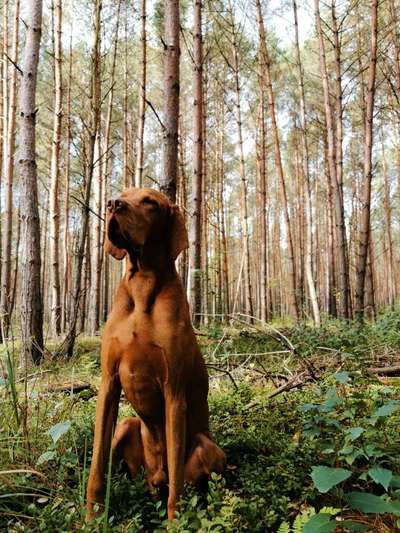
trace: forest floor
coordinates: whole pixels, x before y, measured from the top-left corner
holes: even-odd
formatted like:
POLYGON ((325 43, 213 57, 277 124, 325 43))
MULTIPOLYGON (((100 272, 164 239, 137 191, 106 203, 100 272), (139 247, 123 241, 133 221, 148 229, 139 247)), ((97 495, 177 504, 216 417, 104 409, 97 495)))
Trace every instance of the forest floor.
MULTIPOLYGON (((307 325, 248 325, 239 316, 228 326, 210 326, 201 330, 198 338, 209 367, 211 427, 215 439, 227 454, 228 464, 223 476, 213 476, 205 495, 188 488, 181 504, 178 520, 169 525, 169 531, 190 532, 294 532, 315 533, 355 531, 392 532, 400 530, 400 381, 398 369, 394 368, 391 376, 381 376, 375 368, 400 366, 400 309, 381 314, 375 322, 361 328, 355 324, 327 319, 319 330, 307 325)), ((106 511, 93 524, 84 525, 84 495, 91 455, 96 397, 99 380, 99 338, 78 338, 74 357, 69 362, 52 359, 50 344, 44 363, 38 368, 31 368, 27 377, 14 377, 18 348, 1 351, 0 385, 0 532, 66 532, 75 531, 154 532, 166 530, 166 501, 149 497, 142 477, 132 481, 119 469, 113 472, 106 511)), ((133 412, 123 397, 120 409, 121 418, 133 412)))

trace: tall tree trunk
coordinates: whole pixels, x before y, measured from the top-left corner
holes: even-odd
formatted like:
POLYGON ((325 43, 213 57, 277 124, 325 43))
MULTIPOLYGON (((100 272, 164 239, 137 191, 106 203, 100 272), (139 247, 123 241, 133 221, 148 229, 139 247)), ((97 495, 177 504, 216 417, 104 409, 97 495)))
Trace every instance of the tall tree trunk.
POLYGON ((62 85, 62 45, 61 41, 62 31, 62 0, 56 0, 55 6, 54 29, 54 77, 55 81, 54 94, 53 137, 51 159, 50 216, 50 281, 51 293, 50 316, 50 329, 52 334, 58 336, 61 332, 61 305, 60 282, 59 248, 60 216, 59 200, 61 137, 62 119, 63 110, 62 109, 63 90, 62 85))
POLYGON ((84 203, 82 209, 82 225, 79 238, 72 292, 72 306, 69 330, 62 344, 59 349, 59 353, 65 354, 68 358, 72 356, 77 332, 81 295, 83 266, 89 223, 89 208, 91 193, 93 175, 95 163, 94 152, 95 144, 100 124, 101 104, 101 18, 102 0, 95 0, 93 18, 93 42, 91 60, 91 89, 90 93, 91 109, 91 113, 89 129, 88 152, 86 156, 85 173, 84 203))
POLYGON ((145 121, 146 99, 146 69, 147 71, 146 58, 147 47, 146 38, 146 0, 141 0, 141 32, 140 36, 141 46, 141 60, 140 81, 139 104, 138 113, 139 111, 137 135, 137 150, 135 176, 135 187, 142 187, 143 177, 144 155, 144 135, 145 121))
POLYGON ((42 14, 42 0, 29 0, 28 9, 25 19, 26 31, 23 67, 23 74, 21 84, 19 165, 21 196, 24 200, 24 209, 21 216, 23 244, 21 259, 22 282, 21 291, 21 341, 20 364, 25 368, 30 361, 37 363, 41 360, 43 347, 43 310, 40 280, 41 259, 40 254, 40 225, 38 207, 37 174, 35 145, 36 137, 36 96, 37 70, 39 58, 41 34, 42 14))
MULTIPOLYGON (((7 159, 8 118, 8 86, 9 78, 8 55, 9 51, 8 38, 8 20, 9 0, 4 0, 2 8, 3 33, 2 38, 2 59, 1 63, 2 71, 2 77, 1 81, 2 91, 2 111, 1 116, 2 130, 1 128, 2 136, 0 177, 3 182, 4 176, 4 169, 7 159)), ((0 238, 0 254, 1 258, 0 269, 0 284, 1 282, 3 257, 2 242, 0 238)), ((0 341, 2 337, 2 328, 0 328, 0 341)), ((2 218, 0 215, 0 222, 2 225, 2 218)), ((0 186, 4 186, 2 182, 0 182, 0 186)), ((1 225, 0 227, 1 231, 3 229, 1 225)))
POLYGON ((267 200, 267 188, 266 177, 267 173, 266 150, 265 104, 265 80, 264 73, 265 67, 261 44, 259 42, 258 53, 258 59, 259 71, 258 75, 259 91, 259 133, 260 137, 258 154, 257 158, 259 162, 259 177, 260 181, 258 199, 259 197, 260 234, 260 317, 262 321, 266 322, 268 318, 268 292, 267 277, 268 273, 267 240, 266 208, 267 200))
POLYGON ((340 313, 343 318, 351 318, 349 298, 349 281, 347 257, 346 233, 344 217, 343 199, 337 173, 335 135, 333 117, 333 112, 330 100, 329 85, 324 42, 322 28, 319 6, 319 0, 314 0, 315 14, 318 40, 319 44, 320 68, 321 73, 324 97, 324 104, 328 143, 328 161, 330 178, 332 182, 334 197, 337 254, 339 267, 339 295, 340 313))
POLYGON ((272 134, 274 142, 274 147, 275 163, 280 182, 282 194, 288 244, 289 264, 291 284, 290 293, 290 302, 297 318, 299 315, 299 311, 297 295, 296 267, 295 262, 294 248, 286 186, 286 182, 282 162, 279 135, 276 119, 275 104, 272 82, 270 58, 268 53, 266 37, 263 17, 260 0, 256 0, 258 24, 259 38, 261 48, 264 59, 265 69, 264 73, 265 77, 268 95, 272 134))
MULTIPOLYGON (((94 149, 93 193, 92 210, 99 215, 93 217, 91 228, 91 237, 90 241, 91 259, 88 269, 90 269, 90 284, 88 284, 88 294, 87 299, 89 303, 87 318, 88 319, 87 330, 89 336, 94 336, 99 328, 100 301, 101 261, 102 254, 101 231, 101 221, 99 217, 102 215, 103 179, 101 152, 101 143, 100 134, 97 133, 94 149)), ((102 157, 107 157, 104 153, 102 157)))
POLYGON ((18 62, 19 30, 19 12, 20 4, 19 0, 15 0, 14 11, 14 25, 11 57, 13 64, 10 83, 8 107, 8 111, 5 115, 8 121, 4 156, 4 173, 3 177, 4 185, 4 195, 5 201, 3 230, 2 255, 1 291, 0 308, 0 313, 2 318, 3 328, 3 332, 7 337, 9 325, 11 320, 11 297, 12 293, 11 280, 11 255, 12 233, 13 196, 14 162, 16 127, 17 89, 17 70, 15 66, 18 62))
POLYGON ((64 220, 63 243, 63 265, 64 269, 63 278, 62 309, 62 331, 65 331, 69 320, 70 298, 69 300, 70 292, 71 262, 69 250, 69 203, 71 155, 72 134, 71 113, 72 68, 72 24, 71 27, 69 53, 67 98, 66 121, 66 146, 65 165, 64 188, 64 220))
POLYGON ((125 6, 124 51, 123 81, 123 162, 122 175, 123 187, 128 187, 131 185, 130 158, 130 134, 129 127, 128 94, 128 20, 128 15, 127 11, 128 7, 128 2, 125 6))
POLYGON ((385 149, 385 144, 383 130, 383 126, 381 126, 381 139, 382 161, 382 170, 384 182, 384 196, 385 228, 387 241, 387 245, 385 255, 387 255, 387 272, 388 300, 384 303, 394 308, 397 291, 396 283, 395 266, 393 246, 392 217, 391 197, 389 177, 388 174, 385 149))
POLYGON ((368 85, 366 99, 366 112, 364 129, 365 133, 364 144, 364 161, 363 184, 361 199, 361 213, 359 231, 359 243, 356 259, 356 312, 358 320, 363 320, 364 312, 364 301, 366 270, 370 235, 371 190, 372 178, 372 153, 373 131, 373 123, 375 92, 377 52, 377 35, 378 31, 377 26, 378 0, 372 0, 371 7, 371 34, 368 85))
MULTIPOLYGON (((230 296, 228 254, 227 234, 224 195, 224 179, 225 175, 224 160, 224 137, 225 115, 225 110, 224 93, 222 90, 218 107, 219 113, 217 127, 217 146, 219 181, 219 188, 218 192, 219 196, 219 203, 221 211, 221 225, 220 229, 222 242, 222 257, 223 287, 223 292, 224 296, 223 303, 223 320, 226 320, 230 310, 230 296)), ((225 80, 223 78, 222 85, 224 87, 225 80)))
POLYGON ((20 210, 20 206, 18 206, 17 219, 17 231, 15 245, 15 259, 13 279, 12 287, 11 304, 10 302, 11 315, 14 310, 17 298, 17 292, 18 274, 19 268, 20 246, 21 229, 20 210))
POLYGON ((310 176, 309 173, 309 155, 307 133, 304 83, 304 75, 300 52, 298 32, 298 26, 297 7, 296 0, 293 0, 293 7, 295 26, 295 36, 296 58, 299 84, 301 137, 303 153, 302 162, 303 160, 303 169, 305 185, 304 206, 305 212, 306 233, 305 238, 305 272, 314 321, 316 326, 320 327, 320 315, 315 284, 314 281, 312 265, 312 227, 311 204, 310 176))
POLYGON ((244 287, 245 309, 246 314, 252 317, 254 316, 252 292, 250 261, 249 227, 248 214, 248 183, 245 165, 243 142, 241 104, 241 97, 239 73, 239 59, 238 52, 237 31, 235 25, 232 2, 228 1, 230 21, 232 45, 233 67, 234 72, 236 119, 239 150, 239 164, 241 184, 240 203, 242 240, 244 253, 243 276, 244 287))
POLYGON ((179 35, 180 29, 179 0, 165 0, 165 28, 164 61, 164 127, 163 166, 162 176, 160 180, 161 187, 161 191, 166 194, 171 201, 175 203, 176 195, 178 148, 179 106, 180 80, 180 71, 179 67, 180 53, 179 35))
MULTIPOLYGON (((104 140, 104 148, 102 165, 103 183, 102 217, 106 219, 106 211, 107 199, 109 198, 111 190, 110 175, 110 163, 111 159, 110 148, 111 126, 112 125, 114 98, 115 76, 116 63, 118 50, 120 20, 121 4, 121 0, 118 0, 118 4, 116 18, 116 22, 114 46, 111 73, 110 87, 108 101, 108 106, 106 120, 104 140)), ((109 256, 102 253, 100 257, 102 266, 104 263, 103 275, 103 299, 101 317, 105 323, 109 309, 109 277, 110 273, 109 264, 109 256)), ((104 222, 102 226, 101 244, 103 249, 106 228, 104 222)))
POLYGON ((193 323, 198 327, 201 317, 201 224, 202 202, 203 158, 203 59, 202 32, 202 5, 201 0, 195 0, 194 5, 194 39, 193 56, 194 66, 194 93, 193 116, 193 166, 191 206, 189 233, 189 292, 193 323))

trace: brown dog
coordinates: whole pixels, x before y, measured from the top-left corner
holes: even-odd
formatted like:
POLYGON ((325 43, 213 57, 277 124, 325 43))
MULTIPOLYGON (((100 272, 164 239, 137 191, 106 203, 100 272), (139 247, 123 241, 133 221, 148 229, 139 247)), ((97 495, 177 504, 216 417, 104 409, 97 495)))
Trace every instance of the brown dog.
POLYGON ((94 503, 103 503, 104 478, 109 458, 112 435, 116 423, 121 388, 139 416, 125 420, 117 426, 112 444, 114 457, 123 457, 133 477, 143 464, 150 487, 169 482, 168 518, 173 519, 177 501, 183 489, 184 481, 199 484, 213 471, 219 472, 224 468, 225 454, 212 441, 209 434, 208 391, 208 378, 207 371, 192 328, 185 293, 175 268, 175 260, 180 252, 188 247, 188 240, 183 218, 177 206, 171 204, 163 194, 151 189, 129 188, 118 199, 109 201, 107 232, 105 250, 118 260, 128 256, 126 273, 118 289, 112 310, 106 324, 102 341, 101 358, 102 375, 97 405, 93 455, 87 490, 87 518, 92 518, 94 503))

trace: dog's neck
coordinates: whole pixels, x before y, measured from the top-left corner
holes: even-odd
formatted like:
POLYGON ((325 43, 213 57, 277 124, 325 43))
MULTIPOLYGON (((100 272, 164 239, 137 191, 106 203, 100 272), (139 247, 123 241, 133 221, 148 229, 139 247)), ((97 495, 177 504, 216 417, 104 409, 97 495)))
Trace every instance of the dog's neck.
POLYGON ((142 247, 130 250, 128 262, 125 277, 125 286, 129 296, 136 310, 141 310, 147 313, 151 312, 153 306, 157 297, 167 283, 177 279, 178 275, 175 267, 175 263, 170 254, 166 246, 159 243, 149 243, 142 247))
POLYGON ((151 241, 140 247, 132 248, 129 252, 129 270, 126 271, 133 277, 137 272, 143 274, 153 275, 158 279, 167 279, 176 274, 175 263, 170 254, 168 243, 156 241, 151 241))

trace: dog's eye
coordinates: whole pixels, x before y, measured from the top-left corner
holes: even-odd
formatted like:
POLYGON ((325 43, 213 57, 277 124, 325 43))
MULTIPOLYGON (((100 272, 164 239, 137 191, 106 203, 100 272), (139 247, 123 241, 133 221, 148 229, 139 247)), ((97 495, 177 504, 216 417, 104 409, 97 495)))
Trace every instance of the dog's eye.
POLYGON ((146 205, 151 206, 157 208, 158 208, 158 202, 155 200, 149 197, 146 197, 142 199, 142 203, 146 205))

